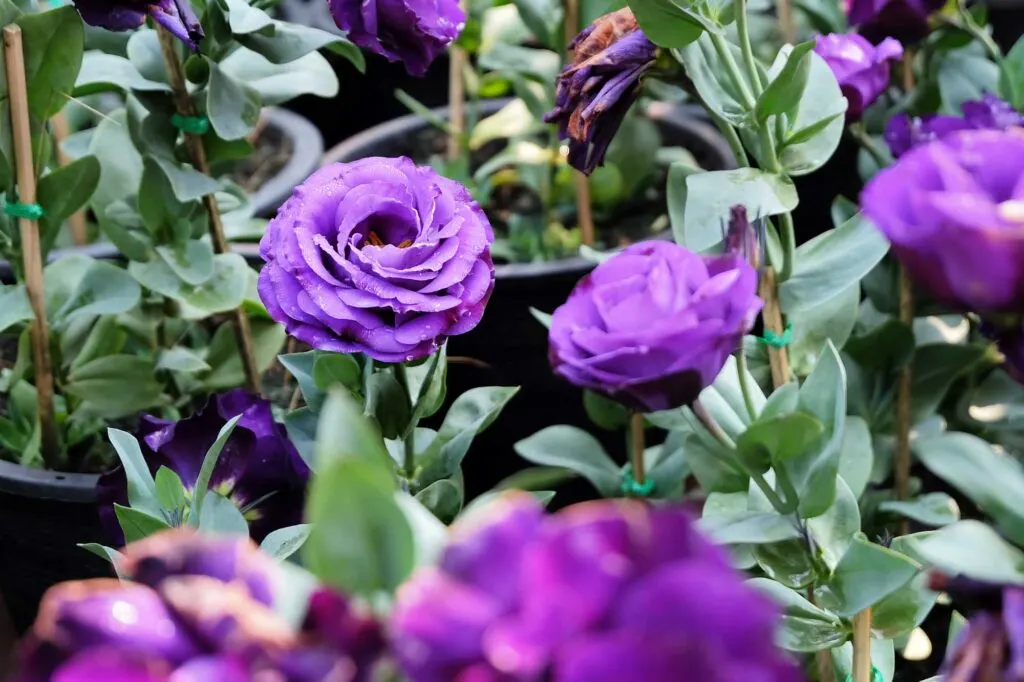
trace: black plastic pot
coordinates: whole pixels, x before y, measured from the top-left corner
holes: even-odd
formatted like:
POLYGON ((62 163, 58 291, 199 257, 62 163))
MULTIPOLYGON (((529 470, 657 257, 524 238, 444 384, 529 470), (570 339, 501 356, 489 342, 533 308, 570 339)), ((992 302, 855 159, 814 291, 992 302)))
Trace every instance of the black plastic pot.
POLYGON ((96 475, 61 473, 25 468, 9 462, 0 461, 0 585, 0 591, 18 633, 24 632, 34 620, 41 597, 49 587, 61 581, 112 576, 111 568, 106 561, 78 547, 77 543, 104 542, 105 535, 100 523, 95 502, 96 475))
MULTIPOLYGON (((449 339, 449 401, 471 387, 487 385, 518 385, 523 387, 494 425, 477 439, 464 465, 468 497, 484 492, 506 477, 528 466, 513 450, 514 443, 546 427, 559 423, 571 424, 592 431, 613 455, 619 455, 625 446, 622 434, 596 431, 585 414, 580 390, 558 379, 551 371, 547 359, 547 331, 530 313, 531 306, 549 313, 563 303, 578 280, 595 265, 580 257, 566 260, 532 264, 504 264, 496 266, 497 284, 482 321, 471 333, 449 339), (459 357, 472 358, 472 363, 460 362, 459 357)), ((651 107, 649 114, 658 125, 666 144, 687 148, 705 169, 726 169, 736 167, 729 146, 698 108, 651 107)), ((415 134, 431 125, 419 116, 406 116, 365 131, 328 151, 324 162, 350 161, 369 156, 413 155, 415 134)), ((592 494, 584 485, 559 495, 562 501, 592 494)), ((484 114, 498 110, 506 101, 487 102, 484 114)), ((447 110, 435 109, 436 114, 445 118, 447 110)))
POLYGON ((263 112, 268 128, 277 129, 290 143, 291 153, 288 161, 280 171, 261 185, 250 198, 254 215, 258 217, 271 217, 295 187, 299 184, 319 166, 324 150, 324 139, 317 127, 303 116, 288 110, 272 107, 263 112))

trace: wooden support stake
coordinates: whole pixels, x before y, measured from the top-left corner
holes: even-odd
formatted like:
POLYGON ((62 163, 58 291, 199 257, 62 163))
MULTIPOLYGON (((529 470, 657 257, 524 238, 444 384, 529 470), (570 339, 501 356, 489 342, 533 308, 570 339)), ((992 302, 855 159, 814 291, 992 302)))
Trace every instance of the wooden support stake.
MULTIPOLYGON (((45 302, 42 254, 38 224, 36 220, 19 217, 19 228, 26 288, 33 313, 33 319, 30 331, 34 366, 38 416, 41 433, 41 453, 47 468, 55 469, 61 459, 54 412, 54 385, 45 302)), ((33 162, 27 88, 21 30, 19 26, 12 24, 2 29, 10 100, 11 123, 16 165, 16 177, 19 203, 29 205, 36 204, 36 178, 33 162)))
MULTIPOLYGON (((182 63, 179 57, 177 39, 163 27, 158 27, 160 44, 177 111, 181 116, 192 117, 197 115, 195 104, 188 91, 182 63)), ((255 356, 251 327, 243 308, 239 307, 232 312, 236 336, 248 389, 258 395, 261 391, 261 379, 255 356)), ((231 251, 224 232, 220 211, 214 194, 210 193, 202 198, 209 217, 208 229, 215 253, 222 254, 231 251)), ((185 132, 185 141, 193 164, 198 171, 210 175, 210 170, 201 136, 185 132)))
MULTIPOLYGON (((468 56, 462 47, 452 44, 449 54, 449 132, 447 155, 450 161, 460 158, 462 152, 462 138, 466 129, 464 72, 468 61, 468 56)), ((467 9, 467 1, 463 0, 460 4, 463 10, 467 9)))
MULTIPOLYGON (((61 149, 61 144, 69 135, 69 127, 64 112, 59 112, 50 119, 54 145, 57 151, 58 161, 61 167, 71 164, 72 159, 61 149)), ((86 225, 86 216, 84 210, 78 210, 67 219, 75 245, 80 246, 85 245, 88 240, 86 225)))
MULTIPOLYGON (((577 217, 581 235, 581 244, 592 246, 595 242, 595 228, 593 216, 592 203, 588 178, 584 173, 573 170, 576 194, 577 217)), ((564 38, 567 50, 567 59, 571 62, 573 55, 572 51, 568 50, 568 46, 575 38, 579 30, 579 0, 565 0, 564 38)))
MULTIPOLYGON (((765 267, 760 278, 760 295, 764 303, 762 314, 765 329, 781 337, 784 333, 784 329, 781 311, 777 296, 777 285, 775 271, 770 267, 765 267)), ((789 382, 789 375, 788 352, 786 348, 777 348, 769 345, 768 350, 773 386, 777 388, 789 382)))
POLYGON ((797 43, 796 30, 791 0, 778 0, 776 5, 777 11, 777 16, 780 35, 784 43, 793 44, 797 43))
POLYGON ((645 463, 644 456, 645 446, 644 423, 644 415, 640 412, 634 412, 631 416, 630 424, 631 436, 631 461, 633 473, 633 477, 637 484, 642 486, 646 481, 645 463))
MULTIPOLYGON (((896 445, 893 464, 894 485, 897 500, 903 501, 909 499, 911 466, 910 435, 912 427, 911 407, 913 379, 911 363, 907 363, 901 370, 898 381, 895 426, 896 445)), ((904 269, 899 267, 899 313, 900 321, 912 329, 914 317, 914 302, 912 282, 904 269)), ((909 534, 909 521, 905 519, 900 524, 900 535, 909 534)))
POLYGON ((852 662, 853 678, 852 682, 872 682, 872 674, 871 651, 870 645, 872 616, 870 607, 854 616, 853 623, 853 658, 852 662))

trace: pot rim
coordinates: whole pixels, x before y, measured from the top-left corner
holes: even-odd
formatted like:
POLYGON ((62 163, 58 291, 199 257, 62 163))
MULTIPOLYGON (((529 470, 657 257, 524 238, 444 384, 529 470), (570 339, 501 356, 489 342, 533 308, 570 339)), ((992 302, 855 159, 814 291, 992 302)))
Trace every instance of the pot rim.
MULTIPOLYGON (((663 125, 685 132, 704 147, 705 151, 718 162, 711 170, 727 170, 736 168, 736 160, 726 140, 711 123, 703 109, 695 105, 672 105, 661 102, 653 102, 647 105, 645 112, 649 118, 663 125)), ((405 136, 417 129, 431 125, 422 115, 411 113, 371 127, 337 144, 324 154, 321 167, 332 163, 351 161, 365 157, 364 148, 373 146, 379 139, 405 136)), ((524 263, 506 263, 495 265, 495 275, 498 280, 527 278, 576 273, 581 275, 596 267, 597 262, 579 255, 558 260, 524 263)), ((500 98, 482 101, 479 105, 481 114, 492 114, 510 102, 512 98, 500 98)), ((430 109, 433 115, 447 120, 449 107, 443 106, 430 109)))
POLYGON ((0 492, 24 497, 87 504, 94 503, 96 499, 96 490, 99 474, 72 473, 30 468, 4 460, 0 460, 0 492))

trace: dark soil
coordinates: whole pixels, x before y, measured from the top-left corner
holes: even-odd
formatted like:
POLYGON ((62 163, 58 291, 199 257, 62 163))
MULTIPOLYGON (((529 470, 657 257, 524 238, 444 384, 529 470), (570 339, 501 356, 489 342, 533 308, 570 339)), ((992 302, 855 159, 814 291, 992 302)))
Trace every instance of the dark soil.
POLYGON ((237 163, 234 169, 229 175, 230 179, 251 194, 265 183, 269 178, 273 177, 286 165, 292 154, 292 142, 277 128, 268 126, 257 129, 254 139, 255 152, 247 158, 237 163))

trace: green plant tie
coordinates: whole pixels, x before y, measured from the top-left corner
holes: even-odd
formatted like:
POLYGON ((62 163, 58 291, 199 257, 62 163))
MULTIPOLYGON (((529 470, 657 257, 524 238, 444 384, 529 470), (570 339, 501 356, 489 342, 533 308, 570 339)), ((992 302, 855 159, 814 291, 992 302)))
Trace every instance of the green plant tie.
POLYGON ((629 497, 640 497, 645 498, 650 496, 654 491, 655 485, 653 480, 648 479, 642 484, 637 481, 634 476, 631 464, 627 464, 623 469, 621 489, 624 494, 629 497))
MULTIPOLYGON (((883 676, 880 670, 876 667, 872 665, 872 682, 884 682, 883 676)), ((852 673, 847 675, 845 682, 853 682, 853 678, 852 673)))
POLYGON ((784 348, 791 343, 793 334, 791 323, 787 323, 784 331, 781 335, 769 330, 765 330, 763 336, 758 337, 758 342, 772 347, 778 349, 784 348))
POLYGON ((197 135, 204 135, 209 131, 210 125, 209 119, 205 116, 186 116, 175 112, 171 119, 171 123, 180 130, 186 133, 197 135))
POLYGON ((4 213, 9 216, 22 219, 37 220, 44 216, 44 209, 38 204, 30 204, 5 201, 4 206, 4 213))

